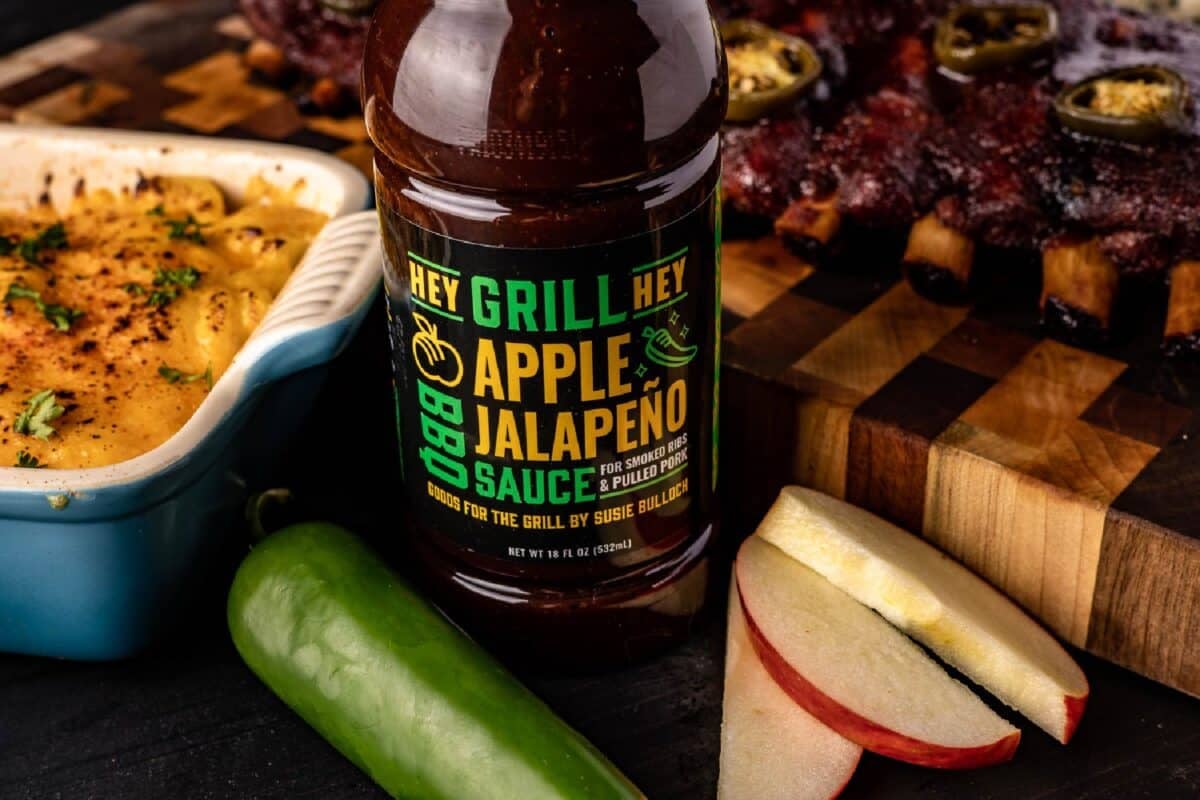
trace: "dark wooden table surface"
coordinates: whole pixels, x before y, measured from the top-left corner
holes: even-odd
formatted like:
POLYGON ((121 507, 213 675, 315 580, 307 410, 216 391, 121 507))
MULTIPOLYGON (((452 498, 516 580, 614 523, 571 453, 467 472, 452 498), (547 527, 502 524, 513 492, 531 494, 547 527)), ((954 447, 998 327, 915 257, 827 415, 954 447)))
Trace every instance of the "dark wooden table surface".
MULTIPOLYGON (((328 800, 384 796, 263 688, 237 659, 224 628, 222 601, 239 548, 233 544, 206 592, 160 646, 134 661, 109 665, 75 664, 0 655, 0 800, 159 800, 314 798, 328 800)), ((930 772, 867 756, 845 795, 852 798, 1200 798, 1200 702, 1083 655, 1079 656, 1093 684, 1092 703, 1075 742, 1065 749, 1029 726, 1014 764, 967 773, 930 772)), ((718 613, 683 647, 655 661, 611 675, 565 678, 525 675, 532 687, 624 769, 653 800, 703 800, 714 797, 719 739, 723 626, 718 613)), ((383 319, 375 312, 350 352, 335 366, 310 423, 284 455, 280 483, 292 486, 317 513, 356 528, 386 549, 403 534, 394 525, 395 463, 383 319), (375 433, 347 442, 329 422, 345 407, 361 408, 363 428, 375 433)), ((6 50, 122 4, 111 0, 0 1, 0 50, 6 50)), ((723 548, 728 552, 746 524, 731 519, 723 548)))

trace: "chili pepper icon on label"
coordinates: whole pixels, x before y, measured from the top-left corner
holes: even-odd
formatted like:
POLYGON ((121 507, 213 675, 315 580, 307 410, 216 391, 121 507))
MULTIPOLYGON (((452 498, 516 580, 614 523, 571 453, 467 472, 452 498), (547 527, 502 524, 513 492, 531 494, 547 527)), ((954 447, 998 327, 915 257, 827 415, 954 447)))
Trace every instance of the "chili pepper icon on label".
POLYGON ((656 329, 648 326, 643 330, 642 337, 647 340, 644 351, 647 359, 653 363, 669 368, 686 366, 694 360, 699 351, 698 345, 685 346, 677 342, 668 330, 664 328, 656 329))

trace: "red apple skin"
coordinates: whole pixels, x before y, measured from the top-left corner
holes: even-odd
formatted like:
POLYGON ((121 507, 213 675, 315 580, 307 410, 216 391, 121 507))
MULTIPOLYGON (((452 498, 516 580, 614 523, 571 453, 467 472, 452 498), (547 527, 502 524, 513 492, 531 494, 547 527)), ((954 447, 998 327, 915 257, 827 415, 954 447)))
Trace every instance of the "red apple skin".
POLYGON ((1001 764, 1012 759, 1020 742, 1019 731, 986 746, 971 748, 952 748, 921 741, 882 727, 856 713, 823 693, 798 673, 764 637, 754 618, 752 610, 745 604, 743 591, 743 609, 751 641, 764 667, 784 691, 803 708, 823 723, 851 741, 876 754, 920 766, 947 769, 967 769, 1001 764))
MULTIPOLYGON (((731 689, 730 680, 745 679, 746 669, 736 669, 730 673, 730 658, 736 657, 748 662, 753 662, 761 672, 754 676, 755 681, 766 679, 776 693, 772 705, 783 704, 789 714, 799 714, 804 716, 812 726, 825 727, 788 697, 778 697, 782 690, 772 677, 764 669, 756 651, 751 643, 736 583, 733 584, 728 609, 728 644, 726 650, 726 695, 721 705, 727 708, 728 694, 731 689), (734 633, 734 628, 740 628, 740 633, 734 633), (732 650, 736 639, 736 651, 732 650)), ((849 764, 844 779, 838 787, 829 789, 823 800, 834 800, 840 797, 852 780, 863 757, 863 748, 845 739, 845 735, 837 737, 845 740, 846 746, 852 746, 854 752, 853 763, 849 764)), ((755 757, 748 757, 749 763, 757 765, 757 769, 774 772, 776 780, 791 773, 791 768, 780 769, 763 763, 755 757)), ((725 720, 721 722, 721 769, 725 770, 725 720)), ((773 729, 778 720, 772 721, 768 718, 758 717, 758 728, 773 729)), ((745 787, 739 787, 734 796, 743 800, 752 796, 745 792, 745 787)), ((718 789, 718 796, 724 796, 720 788, 733 789, 722 782, 718 789)), ((817 796, 810 792, 804 796, 817 796)))
POLYGON ((1067 696, 1064 700, 1066 711, 1066 722, 1061 741, 1064 745, 1071 740, 1077 730, 1086 708, 1090 693, 1090 686, 1089 692, 1081 696, 1067 696))

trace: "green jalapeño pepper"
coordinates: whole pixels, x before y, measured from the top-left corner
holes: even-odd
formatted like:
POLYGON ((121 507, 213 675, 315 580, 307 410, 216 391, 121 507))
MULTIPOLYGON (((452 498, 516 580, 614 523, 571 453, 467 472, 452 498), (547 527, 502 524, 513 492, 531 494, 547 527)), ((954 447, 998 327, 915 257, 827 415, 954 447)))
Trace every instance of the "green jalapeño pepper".
POLYGON ((748 122, 756 120, 775 108, 798 97, 814 83, 822 72, 822 61, 813 47, 803 39, 783 33, 758 22, 744 19, 725 23, 721 29, 729 65, 730 99, 726 119, 732 122, 748 122))
POLYGON ((955 7, 939 21, 935 37, 934 54, 943 66, 958 73, 969 75, 1001 67, 1022 63, 1040 56, 1052 47, 1058 36, 1058 15, 1054 8, 1043 3, 986 5, 971 3, 964 3, 955 7))
MULTIPOLYGON (((271 534, 258 544, 239 569, 228 597, 228 622, 234 644, 251 669, 294 710, 393 797, 432 800, 643 800, 644 796, 590 744, 549 709, 349 532, 326 523, 305 523, 271 534)), ((252 519, 261 515, 262 503, 252 509, 252 519)))
POLYGON ((331 10, 348 15, 363 16, 370 14, 377 3, 377 0, 320 0, 321 5, 331 10))
POLYGON ((1082 134, 1136 144, 1148 144, 1174 133, 1186 133, 1191 127, 1191 96, 1187 82, 1178 72, 1161 66, 1144 65, 1116 69, 1099 74, 1064 89, 1055 100, 1055 111, 1060 121, 1068 128, 1082 134))

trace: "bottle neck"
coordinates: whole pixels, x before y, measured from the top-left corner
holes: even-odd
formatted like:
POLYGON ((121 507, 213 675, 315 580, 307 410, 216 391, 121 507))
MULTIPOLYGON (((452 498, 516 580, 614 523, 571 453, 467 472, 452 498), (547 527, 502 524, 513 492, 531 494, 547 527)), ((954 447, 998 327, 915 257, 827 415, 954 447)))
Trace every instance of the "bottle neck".
POLYGON ((718 132, 724 114, 726 90, 721 47, 705 0, 664 0, 604 3, 601 11, 592 0, 545 0, 397 2, 381 4, 368 39, 364 76, 367 124, 373 140, 386 159, 408 174, 458 186, 479 187, 495 193, 558 193, 580 187, 601 187, 644 179, 688 161, 718 132))
POLYGON ((434 232, 460 240, 506 247, 565 247, 611 241, 666 226, 705 203, 716 190, 720 174, 719 139, 714 135, 702 148, 675 167, 601 187, 585 186, 557 192, 486 192, 412 174, 380 154, 376 157, 377 195, 381 209, 434 232))

